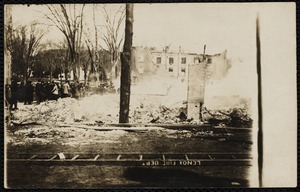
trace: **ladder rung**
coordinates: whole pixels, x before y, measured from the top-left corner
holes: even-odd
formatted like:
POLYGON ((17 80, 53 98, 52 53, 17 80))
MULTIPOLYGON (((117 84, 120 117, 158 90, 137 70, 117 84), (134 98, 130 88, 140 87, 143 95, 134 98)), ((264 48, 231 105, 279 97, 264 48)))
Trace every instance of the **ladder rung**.
POLYGON ((121 156, 122 155, 118 155, 116 159, 116 160, 120 160, 121 156))
POLYGON ((52 160, 56 158, 58 156, 56 155, 55 155, 48 160, 52 160))
POLYGON ((79 156, 80 155, 77 155, 75 156, 70 160, 76 160, 79 156))
POLYGON ((95 156, 93 160, 96 161, 99 157, 100 155, 99 154, 95 156))
POLYGON ((37 157, 37 155, 34 155, 28 159, 35 159, 33 158, 37 157))
POLYGON ((186 153, 185 155, 185 159, 188 160, 190 159, 188 157, 186 153))

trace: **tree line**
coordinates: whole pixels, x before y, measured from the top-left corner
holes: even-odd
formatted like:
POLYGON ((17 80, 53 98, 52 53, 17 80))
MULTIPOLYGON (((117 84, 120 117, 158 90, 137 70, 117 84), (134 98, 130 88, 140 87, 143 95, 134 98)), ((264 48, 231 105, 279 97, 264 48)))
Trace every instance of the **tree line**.
POLYGON ((19 77, 26 82, 31 76, 39 78, 47 77, 54 78, 61 78, 58 76, 62 73, 67 80, 69 72, 73 72, 74 81, 79 79, 79 69, 81 68, 84 72, 84 78, 86 82, 89 74, 95 74, 103 79, 116 79, 120 74, 120 56, 121 48, 124 38, 124 29, 125 5, 118 6, 117 9, 112 9, 107 5, 92 5, 92 27, 84 22, 86 4, 49 4, 42 6, 48 11, 43 13, 46 23, 41 22, 41 20, 37 20, 33 21, 28 25, 21 24, 17 25, 11 23, 5 27, 6 39, 7 47, 11 54, 12 63, 11 64, 12 76, 19 77), (59 43, 54 43, 46 40, 48 31, 44 29, 52 27, 57 28, 63 36, 63 40, 59 43), (101 25, 97 24, 99 20, 103 21, 101 25))

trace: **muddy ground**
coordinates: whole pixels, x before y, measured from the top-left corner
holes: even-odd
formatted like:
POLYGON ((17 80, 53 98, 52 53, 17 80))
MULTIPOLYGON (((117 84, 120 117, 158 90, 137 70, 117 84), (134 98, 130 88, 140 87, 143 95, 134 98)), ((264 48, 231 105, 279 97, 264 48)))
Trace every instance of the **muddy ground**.
MULTIPOLYGON (((130 123, 135 124, 133 128, 118 125, 119 95, 93 95, 77 100, 73 98, 60 99, 56 101, 49 101, 38 104, 28 105, 18 104, 18 110, 12 111, 11 118, 14 125, 7 129, 5 139, 8 159, 15 158, 23 154, 27 156, 45 154, 50 154, 54 155, 60 153, 68 154, 72 157, 79 154, 101 154, 112 153, 117 154, 136 153, 140 154, 153 153, 157 154, 172 153, 225 153, 234 152, 251 153, 252 139, 251 128, 226 128, 225 124, 216 128, 195 125, 192 121, 183 121, 178 117, 186 106, 180 98, 171 96, 143 95, 133 95, 130 110, 130 123), (139 124, 141 123, 150 124, 146 127, 139 124), (155 119, 155 124, 151 124, 155 119)), ((37 164, 7 163, 7 187, 12 188, 92 188, 115 187, 245 187, 249 185, 248 174, 250 166, 154 166, 147 167, 143 166, 82 165, 74 165, 70 166, 37 164)), ((212 116, 228 118, 231 111, 216 111, 212 116)), ((247 119, 249 115, 242 110, 240 114, 247 119)))
MULTIPOLYGON (((77 154, 88 153, 92 154, 113 153, 155 153, 162 154, 167 152, 176 153, 203 152, 239 152, 250 153, 252 142, 251 131, 246 129, 233 129, 215 128, 210 130, 198 128, 186 130, 167 129, 159 127, 142 128, 138 131, 122 130, 116 128, 112 130, 97 130, 88 128, 55 126, 51 125, 30 125, 26 126, 13 127, 8 130, 6 139, 7 145, 7 157, 9 158, 19 154, 40 154, 47 153, 51 154, 64 153, 77 154)), ((111 166, 107 165, 101 166, 92 165, 80 166, 47 166, 36 164, 26 165, 9 163, 7 169, 7 185, 11 188, 91 188, 114 187, 245 187, 249 185, 248 175, 249 167, 245 166, 221 166, 163 167, 155 166, 151 167, 135 166, 111 166)))

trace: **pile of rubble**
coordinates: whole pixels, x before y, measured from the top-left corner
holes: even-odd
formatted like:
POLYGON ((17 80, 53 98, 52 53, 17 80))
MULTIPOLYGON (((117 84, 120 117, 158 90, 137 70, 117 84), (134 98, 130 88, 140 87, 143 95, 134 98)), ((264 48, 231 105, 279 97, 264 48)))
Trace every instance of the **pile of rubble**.
MULTIPOLYGON (((19 111, 14 111, 12 117, 12 122, 19 124, 37 123, 42 124, 69 123, 79 122, 105 124, 114 123, 118 123, 119 105, 119 95, 115 94, 111 94, 107 95, 92 95, 79 100, 72 98, 59 99, 58 101, 50 101, 44 102, 38 105, 28 105, 21 107, 19 111)), ((164 102, 161 97, 141 96, 133 96, 131 101, 129 117, 129 123, 144 123, 167 124, 173 124, 180 123, 193 124, 198 123, 192 119, 188 119, 186 115, 186 103, 179 102, 175 105, 169 106, 164 105, 164 102)), ((203 113, 204 122, 210 123, 212 126, 227 127, 252 127, 252 120, 244 109, 238 108, 225 110, 209 110, 205 109, 203 113)))
POLYGON ((18 124, 38 123, 41 124, 70 123, 75 122, 94 122, 100 120, 110 123, 117 121, 117 115, 118 111, 114 110, 118 107, 118 103, 107 97, 103 96, 101 100, 98 99, 94 96, 90 96, 89 99, 77 100, 73 98, 68 98, 60 99, 57 101, 48 101, 41 103, 38 105, 29 105, 22 107, 17 111, 14 111, 12 115, 12 122, 18 124))
POLYGON ((230 108, 232 109, 224 110, 211 110, 205 109, 203 113, 204 120, 213 126, 224 127, 232 127, 251 128, 252 126, 253 121, 250 117, 246 109, 242 108, 230 108))
POLYGON ((144 107, 142 103, 141 106, 134 109, 133 111, 133 115, 131 119, 133 123, 157 123, 172 124, 182 122, 182 121, 179 116, 180 110, 183 110, 180 108, 169 108, 165 106, 161 105, 155 107, 151 106, 144 107))

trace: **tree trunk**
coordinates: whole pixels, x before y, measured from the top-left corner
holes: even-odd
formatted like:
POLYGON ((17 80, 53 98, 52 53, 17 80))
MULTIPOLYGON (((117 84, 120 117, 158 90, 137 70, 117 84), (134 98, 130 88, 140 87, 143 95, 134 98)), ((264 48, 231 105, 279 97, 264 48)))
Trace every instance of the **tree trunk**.
POLYGON ((95 73, 94 60, 93 58, 91 61, 91 68, 90 72, 91 74, 95 73))
POLYGON ((25 69, 23 71, 23 81, 25 85, 28 80, 28 76, 27 67, 25 67, 25 69))
POLYGON ((53 79, 52 75, 53 77, 52 70, 52 64, 50 64, 50 82, 52 82, 52 77, 53 79))
POLYGON ((115 79, 118 78, 118 68, 117 63, 114 68, 115 68, 115 79))
POLYGON ((126 17, 125 36, 125 40, 124 45, 123 52, 121 55, 121 64, 122 62, 121 71, 121 75, 120 98, 120 106, 119 119, 119 123, 128 123, 129 121, 129 115, 130 93, 131 77, 130 73, 131 51, 132 46, 133 26, 133 4, 126 4, 126 17))
POLYGON ((112 65, 111 72, 111 81, 112 81, 116 78, 115 75, 115 67, 116 66, 112 65))
POLYGON ((87 78, 88 74, 87 76, 88 71, 86 70, 84 70, 84 84, 88 83, 87 82, 87 78))
POLYGON ((73 80, 76 81, 78 80, 77 71, 76 63, 75 62, 72 62, 71 66, 72 64, 73 76, 73 80))
POLYGON ((65 71, 65 79, 67 82, 68 78, 68 72, 65 71))

